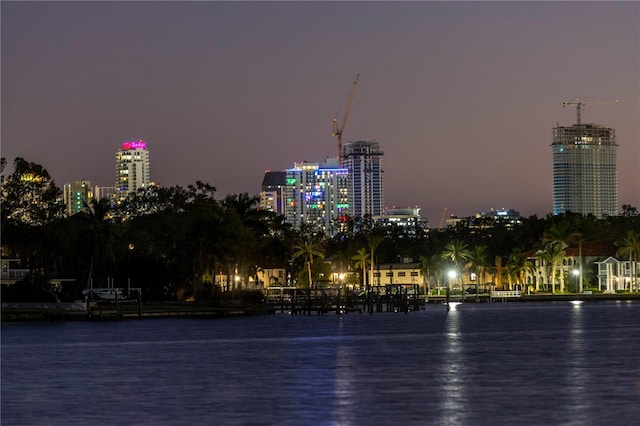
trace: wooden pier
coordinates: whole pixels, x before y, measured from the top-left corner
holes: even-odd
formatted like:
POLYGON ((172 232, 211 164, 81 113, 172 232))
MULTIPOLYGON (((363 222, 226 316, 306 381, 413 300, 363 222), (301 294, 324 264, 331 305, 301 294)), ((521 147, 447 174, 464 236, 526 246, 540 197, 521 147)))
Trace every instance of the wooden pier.
POLYGON ((335 288, 311 289, 300 289, 293 287, 271 287, 265 290, 265 301, 273 312, 289 313, 293 315, 318 315, 330 313, 343 314, 353 312, 373 314, 375 312, 404 312, 417 311, 424 307, 425 298, 420 296, 417 285, 388 285, 384 286, 371 286, 365 291, 357 292, 335 288))
POLYGON ((142 307, 141 288, 135 288, 123 289, 119 288, 113 288, 108 290, 111 296, 107 299, 103 297, 99 297, 101 289, 91 290, 86 297, 86 314, 89 319, 98 320, 120 320, 124 318, 125 314, 137 313, 138 319, 142 319, 142 307))

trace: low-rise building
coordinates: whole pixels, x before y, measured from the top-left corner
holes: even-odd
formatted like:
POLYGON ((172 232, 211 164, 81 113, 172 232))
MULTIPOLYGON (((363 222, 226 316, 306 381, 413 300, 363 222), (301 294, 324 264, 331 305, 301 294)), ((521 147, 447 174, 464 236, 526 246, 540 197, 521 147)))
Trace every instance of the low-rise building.
POLYGON ((636 292, 639 290, 640 278, 640 261, 620 260, 610 256, 603 261, 595 262, 597 269, 598 290, 608 293, 614 293, 620 291, 625 291, 636 292))

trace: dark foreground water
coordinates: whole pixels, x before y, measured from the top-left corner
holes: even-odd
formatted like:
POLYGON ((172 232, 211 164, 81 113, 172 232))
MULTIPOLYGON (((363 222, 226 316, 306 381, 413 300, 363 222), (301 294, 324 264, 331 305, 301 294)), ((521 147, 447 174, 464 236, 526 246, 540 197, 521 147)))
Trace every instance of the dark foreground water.
POLYGON ((443 305, 427 306, 427 310, 407 314, 389 313, 310 316, 274 316, 220 319, 161 319, 136 321, 2 324, 1 361, 1 425, 336 425, 631 425, 640 423, 640 303, 593 302, 574 305, 569 303, 462 305, 448 312, 443 305))

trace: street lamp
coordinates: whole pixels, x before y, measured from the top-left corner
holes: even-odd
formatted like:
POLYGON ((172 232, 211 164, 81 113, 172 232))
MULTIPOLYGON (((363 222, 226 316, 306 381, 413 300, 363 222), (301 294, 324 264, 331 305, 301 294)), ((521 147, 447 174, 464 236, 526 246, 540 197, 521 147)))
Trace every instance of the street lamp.
POLYGON ((452 282, 457 276, 457 272, 454 270, 450 270, 449 272, 448 270, 449 284, 449 288, 451 289, 452 285, 451 287, 452 282))
POLYGON ((578 269, 574 269, 573 268, 572 273, 575 278, 574 282, 575 280, 576 293, 579 293, 578 284, 580 283, 578 283, 580 272, 578 269))
POLYGON ((448 275, 449 279, 447 288, 446 293, 446 301, 447 311, 449 311, 450 307, 449 299, 450 297, 451 282, 456 278, 457 274, 455 270, 450 270, 449 272, 448 270, 448 275))

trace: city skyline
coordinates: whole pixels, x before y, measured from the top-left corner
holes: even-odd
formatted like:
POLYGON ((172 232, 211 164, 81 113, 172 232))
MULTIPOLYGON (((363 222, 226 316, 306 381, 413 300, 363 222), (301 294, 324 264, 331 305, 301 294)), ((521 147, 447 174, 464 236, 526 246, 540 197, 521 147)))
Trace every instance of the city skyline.
POLYGON ((331 135, 333 117, 339 112, 356 74, 361 74, 343 141, 375 140, 384 147, 385 201, 387 207, 417 207, 434 227, 444 207, 457 216, 510 207, 526 216, 552 213, 552 129, 557 125, 570 126, 576 122, 575 108, 563 108, 562 103, 581 95, 620 100, 617 105, 584 107, 583 122, 614 128, 618 140, 618 203, 640 207, 639 50, 639 4, 635 2, 449 3, 289 3, 147 2, 139 3, 83 2, 61 3, 2 2, 2 154, 10 164, 18 156, 45 166, 59 187, 85 178, 100 186, 113 185, 113 153, 124 140, 146 140, 153 162, 151 179, 162 186, 187 185, 200 179, 218 188, 218 196, 244 192, 258 196, 265 170, 284 170, 296 161, 321 161, 336 154, 336 140, 331 135))

